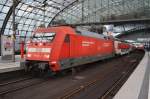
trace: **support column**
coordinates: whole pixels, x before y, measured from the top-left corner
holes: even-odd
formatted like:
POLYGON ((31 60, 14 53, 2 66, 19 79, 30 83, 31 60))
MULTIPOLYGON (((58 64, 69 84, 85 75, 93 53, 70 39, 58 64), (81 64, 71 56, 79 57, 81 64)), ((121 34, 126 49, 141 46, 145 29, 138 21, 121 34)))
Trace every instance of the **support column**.
POLYGON ((0 57, 2 54, 2 48, 1 37, 2 34, 0 32, 0 57))
POLYGON ((15 38, 16 32, 15 19, 15 10, 16 0, 13 0, 13 13, 12 11, 13 21, 12 19, 13 28, 12 41, 13 50, 12 57, 12 61, 15 62, 15 38))
POLYGON ((84 22, 84 1, 82 1, 82 22, 84 22))

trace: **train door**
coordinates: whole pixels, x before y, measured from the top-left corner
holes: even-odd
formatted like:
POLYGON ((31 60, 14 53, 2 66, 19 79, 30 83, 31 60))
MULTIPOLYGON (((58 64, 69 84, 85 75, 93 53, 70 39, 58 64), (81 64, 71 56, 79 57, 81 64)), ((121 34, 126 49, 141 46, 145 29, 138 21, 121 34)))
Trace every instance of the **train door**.
POLYGON ((70 56, 70 37, 67 33, 67 35, 65 35, 63 44, 62 45, 60 55, 60 59, 64 60, 62 59, 68 59, 70 56))
POLYGON ((65 37, 64 42, 66 46, 66 53, 68 59, 70 56, 70 37, 68 33, 65 37))

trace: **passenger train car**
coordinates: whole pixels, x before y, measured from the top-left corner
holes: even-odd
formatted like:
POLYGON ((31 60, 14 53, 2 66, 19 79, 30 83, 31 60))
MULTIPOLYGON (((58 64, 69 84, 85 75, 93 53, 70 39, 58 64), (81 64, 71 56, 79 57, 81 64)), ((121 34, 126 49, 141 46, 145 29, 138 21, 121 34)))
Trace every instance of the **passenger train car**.
POLYGON ((104 36, 103 35, 87 31, 81 30, 77 30, 71 27, 67 26, 59 26, 57 27, 39 28, 34 31, 33 34, 32 38, 28 44, 27 47, 26 60, 24 63, 23 68, 28 71, 39 71, 37 70, 47 71, 49 70, 55 72, 60 71, 74 67, 78 66, 79 65, 94 62, 100 60, 101 60, 115 56, 115 54, 119 54, 122 52, 121 51, 129 49, 130 45, 122 43, 109 38, 104 36), (121 50, 118 49, 120 48, 121 50))
POLYGON ((114 42, 115 51, 116 55, 122 55, 127 54, 133 50, 134 50, 134 46, 130 43, 128 43, 124 41, 118 40, 120 39, 115 39, 114 42))

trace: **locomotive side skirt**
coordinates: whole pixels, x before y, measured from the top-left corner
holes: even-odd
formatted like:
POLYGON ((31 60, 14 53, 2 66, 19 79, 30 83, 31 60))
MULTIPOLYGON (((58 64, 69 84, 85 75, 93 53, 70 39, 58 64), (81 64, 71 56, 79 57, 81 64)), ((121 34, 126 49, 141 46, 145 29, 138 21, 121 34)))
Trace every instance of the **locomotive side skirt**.
POLYGON ((61 66, 61 70, 62 70, 74 67, 85 64, 98 61, 101 60, 102 60, 114 57, 116 55, 114 54, 110 54, 112 55, 107 55, 103 56, 99 55, 100 56, 95 56, 87 57, 89 56, 85 57, 75 58, 70 59, 66 59, 62 60, 59 62, 61 66))

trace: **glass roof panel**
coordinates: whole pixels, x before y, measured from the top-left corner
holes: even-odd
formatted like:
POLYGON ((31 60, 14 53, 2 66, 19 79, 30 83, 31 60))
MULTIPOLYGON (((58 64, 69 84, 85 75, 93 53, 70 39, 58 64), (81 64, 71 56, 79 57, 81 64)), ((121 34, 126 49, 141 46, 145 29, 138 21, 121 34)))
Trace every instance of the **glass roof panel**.
POLYGON ((4 6, 0 4, 0 13, 1 11, 3 7, 4 6))
MULTIPOLYGON (((104 21, 115 18, 119 19, 120 17, 123 18, 125 17, 123 15, 129 16, 128 14, 132 12, 139 13, 139 17, 141 11, 150 11, 150 10, 146 10, 150 8, 150 1, 148 0, 21 0, 21 2, 17 5, 16 10, 16 22, 18 26, 17 30, 31 33, 34 29, 44 24, 46 27, 52 20, 52 22, 57 21, 62 21, 67 23, 71 23, 90 22, 97 22, 104 21)), ((9 10, 11 11, 10 7, 12 6, 12 0, 0 0, 0 17, 1 15, 0 19, 0 29, 4 24, 3 23, 9 10)), ((9 18, 8 16, 8 21, 5 25, 6 25, 7 32, 4 33, 11 34, 12 32, 12 18, 11 14, 9 18)))
POLYGON ((68 24, 88 22, 94 22, 107 21, 116 19, 120 20, 124 19, 132 19, 136 16, 140 17, 138 18, 143 18, 142 16, 149 18, 150 14, 149 16, 148 14, 150 10, 150 0, 79 0, 79 2, 76 2, 78 3, 74 5, 69 7, 62 12, 57 15, 53 21, 51 21, 52 25, 54 23, 61 23, 62 20, 68 23, 68 24), (145 13, 147 14, 143 14, 143 12, 145 13), (146 11, 148 12, 145 12, 146 11))
POLYGON ((5 13, 0 13, 0 20, 4 20, 6 15, 5 13))
POLYGON ((0 4, 6 4, 6 1, 8 0, 0 0, 0 4))
POLYGON ((4 6, 2 9, 2 13, 3 12, 5 13, 9 11, 9 7, 8 6, 4 6))
POLYGON ((3 22, 0 18, 0 27, 2 27, 3 22))
MULTIPOLYGON (((48 25, 51 20, 57 13, 70 4, 76 0, 73 0, 41 0, 22 0, 17 6, 15 12, 16 12, 16 16, 15 21, 17 25, 17 30, 22 31, 28 31, 30 32, 34 30, 34 28, 35 28, 41 25, 41 24, 45 24, 45 26, 49 26, 48 25)), ((2 27, 3 22, 6 17, 7 12, 10 10, 10 6, 12 6, 12 0, 0 0, 0 11, 3 13, 0 13, 0 16, 4 16, 2 17, 0 17, 0 26, 2 27)), ((11 16, 8 21, 6 26, 7 30, 5 32, 7 35, 9 31, 10 32, 9 34, 13 33, 12 32, 12 16, 11 16)))

